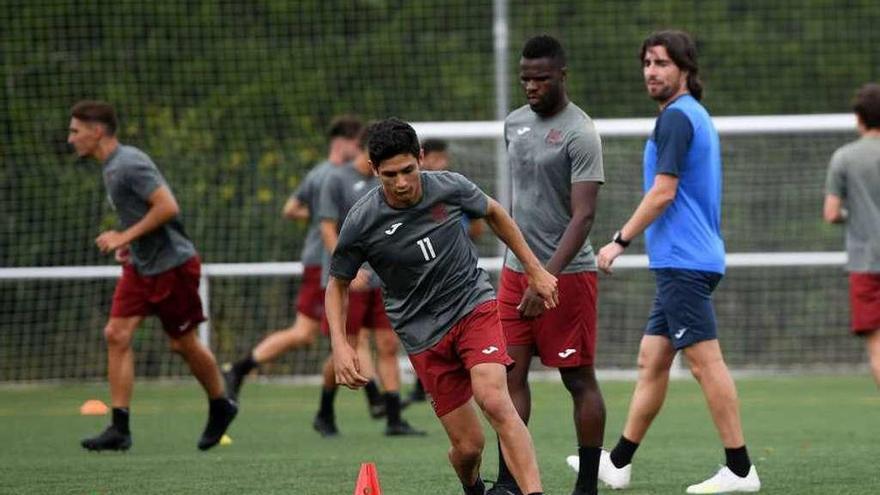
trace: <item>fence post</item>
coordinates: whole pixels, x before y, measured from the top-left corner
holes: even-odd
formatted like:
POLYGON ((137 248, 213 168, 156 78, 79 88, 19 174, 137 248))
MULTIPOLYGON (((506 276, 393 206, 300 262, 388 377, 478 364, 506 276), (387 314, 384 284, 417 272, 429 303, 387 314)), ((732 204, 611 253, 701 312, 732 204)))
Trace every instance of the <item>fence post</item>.
POLYGON ((199 288, 199 295, 202 302, 203 312, 208 319, 200 324, 198 328, 199 339, 202 344, 209 348, 210 348, 211 330, 210 323, 211 319, 210 302, 210 296, 209 277, 207 271, 203 266, 199 288))

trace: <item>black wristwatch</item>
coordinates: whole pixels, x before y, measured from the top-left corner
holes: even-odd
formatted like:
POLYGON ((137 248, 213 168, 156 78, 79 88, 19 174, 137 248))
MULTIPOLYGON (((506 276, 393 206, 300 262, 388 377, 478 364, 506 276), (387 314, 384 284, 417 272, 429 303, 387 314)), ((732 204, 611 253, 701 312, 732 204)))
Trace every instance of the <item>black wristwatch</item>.
POLYGON ((631 241, 623 239, 620 229, 613 234, 612 241, 617 244, 624 248, 626 248, 630 245, 631 241))

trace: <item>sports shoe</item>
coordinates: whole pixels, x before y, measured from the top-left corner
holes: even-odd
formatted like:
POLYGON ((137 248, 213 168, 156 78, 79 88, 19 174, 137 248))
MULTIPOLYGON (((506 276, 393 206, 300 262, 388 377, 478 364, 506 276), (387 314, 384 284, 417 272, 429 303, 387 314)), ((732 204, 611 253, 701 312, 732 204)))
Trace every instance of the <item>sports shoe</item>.
POLYGON ((317 414, 312 424, 313 429, 319 433, 323 437, 336 437, 339 433, 337 427, 336 427, 334 418, 327 419, 317 414))
POLYGON ((210 401, 208 421, 197 445, 199 450, 207 450, 218 444, 233 420, 237 416, 238 408, 236 402, 228 398, 222 398, 220 399, 214 399, 210 401))
MULTIPOLYGON (((598 473, 598 479, 612 489, 623 489, 630 486, 632 465, 631 463, 621 468, 617 468, 611 460, 609 451, 603 449, 601 452, 598 473)), ((576 456, 570 456, 567 460, 569 465, 577 471, 579 464, 579 458, 576 456)))
POLYGON ((486 492, 486 495, 523 495, 519 489, 515 484, 509 484, 505 482, 496 483, 496 484, 486 492))
POLYGON ((94 437, 84 439, 80 442, 82 447, 91 451, 102 451, 106 450, 119 451, 126 451, 131 447, 132 442, 130 433, 126 434, 121 433, 115 426, 110 425, 101 433, 94 437))
MULTIPOLYGON (((243 382, 244 376, 239 374, 234 366, 228 366, 227 370, 223 372, 223 376, 225 384, 226 392, 229 398, 233 400, 238 401, 240 390, 243 382)), ((227 369, 227 366, 223 367, 227 369)))
POLYGON ((726 466, 722 466, 714 476, 698 484, 692 485, 687 488, 686 493, 691 494, 713 494, 735 492, 759 492, 761 485, 755 466, 753 464, 745 477, 740 477, 735 474, 726 466))
POLYGON ((398 423, 390 424, 386 425, 385 436, 425 436, 427 432, 413 428, 406 420, 402 420, 398 423))

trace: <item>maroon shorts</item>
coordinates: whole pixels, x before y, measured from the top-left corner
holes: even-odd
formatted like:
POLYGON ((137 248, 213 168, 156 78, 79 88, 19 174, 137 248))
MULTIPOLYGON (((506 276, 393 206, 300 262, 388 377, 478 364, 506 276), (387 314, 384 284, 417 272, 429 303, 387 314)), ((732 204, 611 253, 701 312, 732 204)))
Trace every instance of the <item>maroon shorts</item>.
POLYGON ((113 297, 110 317, 129 317, 156 314, 159 318, 166 333, 171 337, 181 336, 206 320, 198 290, 200 284, 201 264, 198 256, 194 256, 179 266, 153 276, 141 276, 131 264, 124 264, 122 276, 117 283, 113 297))
POLYGON ((517 308, 528 285, 526 275, 504 267, 501 276, 498 296, 500 316, 508 345, 533 345, 544 365, 559 368, 593 365, 595 356, 597 319, 597 277, 595 272, 583 272, 558 275, 559 306, 532 320, 524 320, 520 318, 517 308))
POLYGON ((851 313, 851 328, 854 333, 869 333, 880 328, 880 273, 849 273, 849 290, 851 313))
POLYGON ((309 265, 304 267, 302 282, 299 289, 296 305, 296 309, 297 313, 304 315, 312 320, 321 321, 324 315, 324 290, 321 286, 321 265, 309 265))
MULTIPOLYGON (((377 288, 364 291, 349 291, 348 311, 346 321, 346 335, 357 335, 362 328, 391 331, 392 327, 389 319, 385 311, 381 290, 377 288)), ((322 321, 322 331, 325 335, 329 335, 329 325, 325 315, 322 321)))
POLYGON ((415 371, 431 398, 435 414, 441 417, 453 411, 471 399, 472 391, 469 370, 475 365, 485 363, 497 363, 509 367, 515 362, 507 354, 505 341, 498 313, 496 300, 483 302, 461 319, 431 348, 409 356, 415 371))

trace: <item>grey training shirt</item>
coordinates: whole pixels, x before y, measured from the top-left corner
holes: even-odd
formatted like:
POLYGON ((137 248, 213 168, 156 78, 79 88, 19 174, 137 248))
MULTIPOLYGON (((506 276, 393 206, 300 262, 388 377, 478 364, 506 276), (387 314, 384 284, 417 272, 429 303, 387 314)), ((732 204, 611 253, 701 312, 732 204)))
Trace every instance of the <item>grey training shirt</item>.
POLYGON ((459 173, 445 172, 421 172, 422 197, 416 205, 403 209, 392 208, 385 200, 381 188, 374 189, 352 208, 341 229, 339 242, 332 259, 330 273, 339 279, 352 280, 362 262, 368 261, 381 279, 386 311, 407 352, 413 354, 432 347, 463 317, 481 303, 495 298, 494 290, 485 271, 477 266, 478 256, 476 249, 461 225, 462 215, 480 219, 487 214, 488 198, 478 187, 459 173))
MULTIPOLYGON (((123 229, 127 229, 142 219, 150 209, 149 198, 161 185, 167 187, 167 183, 149 156, 137 148, 120 144, 103 164, 103 179, 111 205, 117 213, 123 229)), ((149 276, 157 274, 179 266, 196 254, 195 248, 185 231, 178 215, 167 223, 131 242, 130 249, 131 262, 140 274, 149 276)))
MULTIPOLYGON (((331 170, 327 175, 322 185, 319 199, 318 216, 319 220, 332 220, 337 222, 337 230, 341 227, 349 212, 356 202, 365 195, 378 186, 378 177, 371 173, 365 176, 357 170, 353 164, 347 164, 331 170)), ((322 247, 322 286, 325 287, 329 279, 329 273, 330 253, 322 247)), ((371 276, 369 285, 372 289, 380 287, 381 283, 376 276, 371 276)))
POLYGON ((858 140, 843 146, 834 153, 829 166, 826 184, 826 193, 841 197, 848 212, 846 224, 846 245, 848 256, 847 270, 854 272, 880 272, 880 137, 863 137, 858 140))
POLYGON ((309 209, 309 224, 301 254, 300 261, 306 266, 322 265, 325 250, 320 231, 320 220, 317 212, 319 207, 320 189, 325 178, 335 166, 329 161, 323 161, 315 166, 305 177, 292 196, 309 209))
MULTIPOLYGON (((554 253, 571 219, 571 184, 584 181, 605 182, 604 174, 601 141, 590 117, 574 104, 570 102, 567 107, 552 117, 542 118, 526 105, 514 111, 506 118, 504 131, 512 180, 512 216, 521 230, 529 246, 542 263, 546 264, 554 253)), ((596 270, 595 257, 588 237, 580 250, 561 273, 571 273, 596 270)), ((505 266, 518 272, 525 271, 518 259, 508 250, 505 260, 505 266)))

